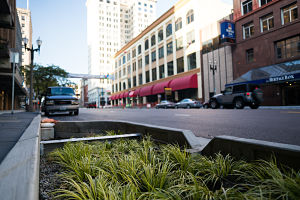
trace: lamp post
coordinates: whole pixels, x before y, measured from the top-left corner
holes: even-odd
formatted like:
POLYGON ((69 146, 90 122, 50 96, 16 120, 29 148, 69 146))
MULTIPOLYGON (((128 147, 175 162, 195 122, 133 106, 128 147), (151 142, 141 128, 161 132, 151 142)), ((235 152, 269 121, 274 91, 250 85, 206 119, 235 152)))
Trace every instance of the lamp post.
POLYGON ((33 44, 31 48, 27 48, 28 40, 27 38, 24 38, 24 44, 25 50, 30 51, 31 53, 30 71, 30 88, 29 111, 32 112, 33 112, 33 99, 32 101, 33 95, 33 68, 34 52, 36 51, 40 51, 40 47, 42 43, 42 42, 39 37, 36 42, 37 42, 38 48, 34 49, 33 46, 33 44))
POLYGON ((209 61, 210 70, 212 71, 213 75, 213 81, 214 95, 216 94, 215 79, 215 71, 217 71, 217 67, 215 59, 213 62, 209 61))

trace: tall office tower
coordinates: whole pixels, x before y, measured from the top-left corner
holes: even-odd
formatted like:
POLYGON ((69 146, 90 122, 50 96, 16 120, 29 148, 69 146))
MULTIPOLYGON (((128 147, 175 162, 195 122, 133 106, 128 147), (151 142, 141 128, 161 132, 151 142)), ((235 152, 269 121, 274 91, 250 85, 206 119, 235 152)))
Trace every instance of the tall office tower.
MULTIPOLYGON (((27 38, 28 40, 28 47, 31 47, 32 43, 32 28, 31 15, 31 11, 28 9, 21 8, 17 8, 17 12, 19 20, 21 27, 22 38, 27 38)), ((22 47, 22 64, 20 65, 25 66, 30 65, 31 55, 29 51, 25 51, 24 47, 23 49, 22 47)), ((22 45, 24 42, 25 41, 22 41, 22 45)))
MULTIPOLYGON (((114 54, 123 46, 129 42, 155 20, 156 16, 156 0, 87 0, 86 4, 87 10, 87 31, 88 53, 88 70, 89 74, 97 75, 101 74, 102 75, 112 74, 114 65, 113 58, 114 54)), ((102 105, 107 105, 111 91, 112 86, 111 85, 112 81, 108 79, 103 80, 91 79, 90 78, 88 86, 89 89, 88 94, 90 102, 96 102, 97 106, 102 105)))

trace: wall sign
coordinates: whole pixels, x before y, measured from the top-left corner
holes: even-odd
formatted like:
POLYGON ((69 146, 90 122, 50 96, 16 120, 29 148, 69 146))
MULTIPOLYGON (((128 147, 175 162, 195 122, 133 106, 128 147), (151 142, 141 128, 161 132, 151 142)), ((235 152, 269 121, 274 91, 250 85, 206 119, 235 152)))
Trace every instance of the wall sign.
POLYGON ((225 21, 226 22, 222 22, 221 25, 221 39, 229 38, 234 39, 235 39, 235 24, 233 22, 225 21))
POLYGON ((296 78, 295 77, 294 75, 284 75, 282 76, 274 77, 270 77, 266 82, 270 83, 275 82, 288 80, 292 80, 296 78))

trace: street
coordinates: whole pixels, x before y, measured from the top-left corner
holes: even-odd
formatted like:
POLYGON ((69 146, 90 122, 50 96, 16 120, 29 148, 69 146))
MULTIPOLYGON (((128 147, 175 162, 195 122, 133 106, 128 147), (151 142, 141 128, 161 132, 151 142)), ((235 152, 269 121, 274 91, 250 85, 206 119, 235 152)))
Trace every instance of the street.
POLYGON ((230 109, 219 109, 215 110, 209 109, 158 109, 91 109, 81 108, 78 116, 71 116, 62 114, 52 115, 49 117, 62 121, 78 121, 101 120, 119 120, 156 125, 190 130, 197 136, 208 138, 220 135, 227 135, 245 138, 262 140, 289 144, 300 145, 300 110, 270 110, 262 109, 254 110, 246 109, 242 110, 230 109))

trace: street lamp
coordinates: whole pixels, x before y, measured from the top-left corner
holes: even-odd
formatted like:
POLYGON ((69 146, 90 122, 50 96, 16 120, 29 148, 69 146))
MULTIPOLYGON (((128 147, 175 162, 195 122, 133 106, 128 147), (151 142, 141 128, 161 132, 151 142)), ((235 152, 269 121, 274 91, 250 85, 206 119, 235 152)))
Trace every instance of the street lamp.
POLYGON ((213 82, 214 94, 214 96, 216 92, 215 81, 215 71, 217 71, 216 59, 215 61, 214 59, 213 64, 210 60, 209 63, 210 69, 213 73, 213 82))
POLYGON ((33 112, 33 100, 32 102, 33 94, 33 68, 34 52, 36 51, 40 52, 40 47, 42 43, 42 39, 41 41, 39 37, 36 42, 37 42, 38 48, 34 49, 33 46, 33 44, 31 48, 27 48, 28 40, 27 38, 24 38, 24 44, 25 50, 26 50, 31 52, 31 56, 30 71, 30 88, 29 111, 32 112, 33 112))

